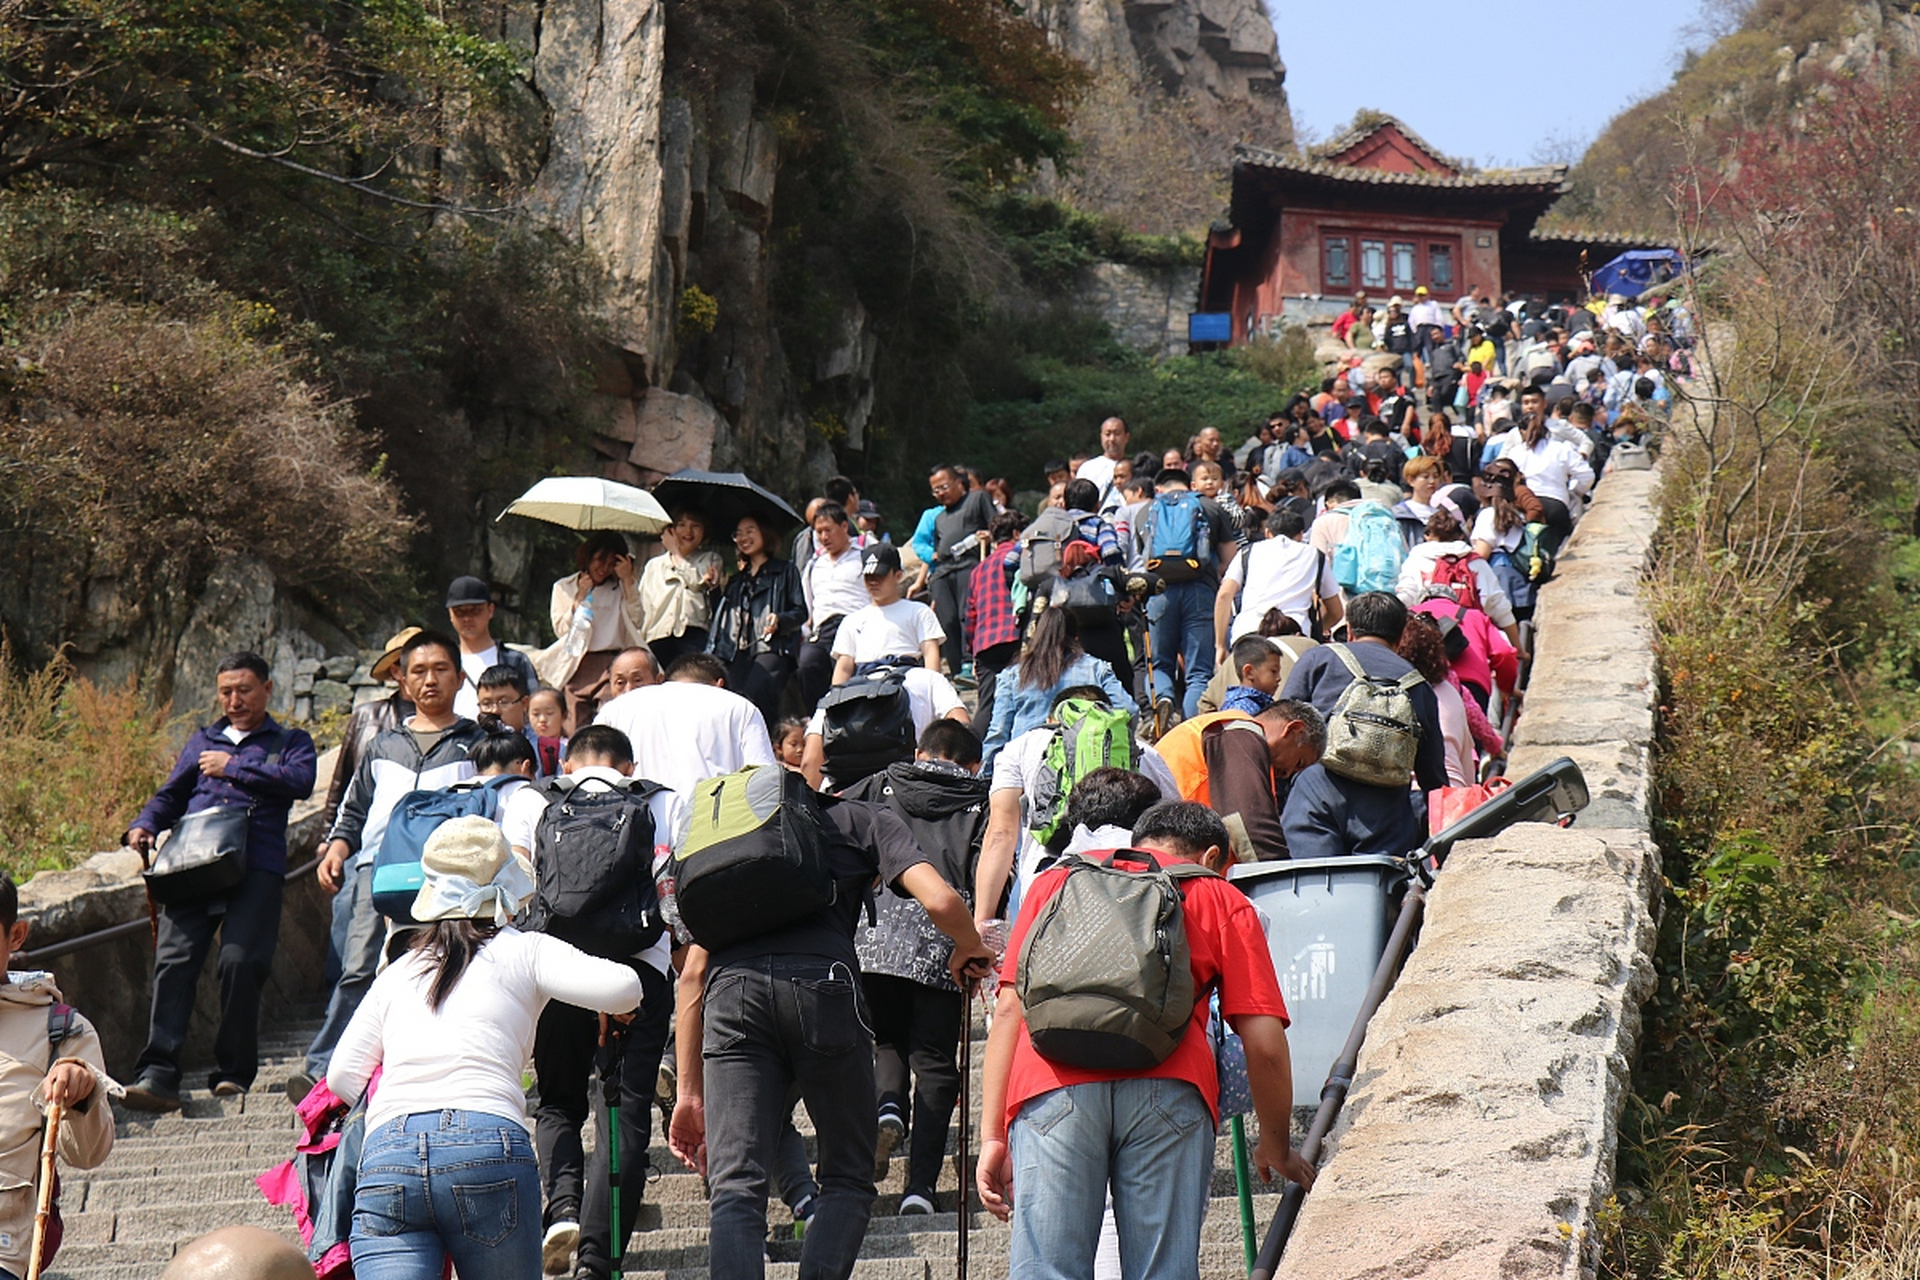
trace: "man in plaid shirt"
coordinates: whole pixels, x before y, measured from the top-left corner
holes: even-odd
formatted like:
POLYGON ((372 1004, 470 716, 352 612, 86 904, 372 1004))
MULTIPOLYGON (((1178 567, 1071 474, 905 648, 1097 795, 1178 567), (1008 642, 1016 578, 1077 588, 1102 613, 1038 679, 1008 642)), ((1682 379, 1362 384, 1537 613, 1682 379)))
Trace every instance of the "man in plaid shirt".
POLYGON ((1018 562, 1020 533, 1027 521, 1017 510, 995 514, 986 532, 991 545, 983 559, 973 568, 964 624, 967 648, 972 653, 978 700, 975 723, 990 724, 997 674, 1014 663, 1018 656, 1020 637, 1018 621, 1012 598, 1012 584, 1018 562))

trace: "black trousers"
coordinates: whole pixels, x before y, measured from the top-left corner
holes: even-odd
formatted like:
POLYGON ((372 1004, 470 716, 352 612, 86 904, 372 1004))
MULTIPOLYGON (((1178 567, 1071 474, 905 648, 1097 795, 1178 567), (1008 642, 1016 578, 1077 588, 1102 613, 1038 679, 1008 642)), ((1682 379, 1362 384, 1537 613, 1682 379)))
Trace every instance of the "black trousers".
POLYGON ((971 572, 963 568, 932 579, 929 586, 930 603, 946 636, 942 649, 949 677, 958 675, 967 656, 964 643, 964 623, 970 592, 971 572))
POLYGON ((991 727, 998 675, 1012 665, 1018 658, 1020 645, 1018 640, 990 646, 974 654, 974 674, 977 686, 977 705, 971 722, 976 734, 984 740, 991 727))
MULTIPOLYGON (((548 1202, 542 1225, 569 1220, 579 1221, 578 1266, 597 1275, 610 1275, 610 1198, 607 1116, 597 1090, 588 1095, 599 1052, 597 1014, 557 1002, 548 1004, 537 1024, 533 1057, 539 1084, 539 1105, 535 1113, 535 1144, 548 1202), (596 1154, 588 1166, 580 1131, 590 1112, 595 1122, 596 1154)), ((633 962, 644 991, 639 1013, 632 1023, 619 1069, 621 1226, 623 1240, 631 1236, 647 1181, 655 1084, 672 1017, 673 997, 670 980, 646 963, 633 962)))
POLYGON ((284 878, 282 872, 254 869, 229 896, 160 909, 149 1037, 136 1065, 136 1076, 149 1077, 170 1088, 180 1088, 181 1073, 178 1059, 189 1028, 199 976, 218 932, 220 945, 216 961, 222 1011, 215 1039, 215 1065, 210 1084, 228 1080, 249 1088, 256 1075, 260 995, 271 971, 281 917, 284 878))
POLYGON ((767 1196, 776 1179, 785 1184, 787 1140, 794 1095, 804 1099, 816 1130, 819 1192, 801 1250, 798 1274, 811 1280, 847 1280, 861 1248, 875 1196, 873 1159, 877 1134, 872 1045, 858 977, 847 964, 811 955, 773 955, 740 961, 709 972, 705 996, 703 1038, 710 1203, 709 1268, 710 1280, 763 1280, 767 1196))
POLYGON ((1137 701, 1141 701, 1134 677, 1134 662, 1128 651, 1126 634, 1117 619, 1111 624, 1099 627, 1083 627, 1080 632, 1080 639, 1083 650, 1090 656, 1109 664, 1116 679, 1137 701))
POLYGON ((963 1005, 962 995, 896 976, 865 974, 863 980, 875 1036, 875 1072, 880 1112, 893 1111, 904 1119, 909 1115, 908 1099, 911 1086, 911 1112, 907 1188, 930 1197, 937 1184, 960 1086, 957 1052, 962 1027, 963 1005))
POLYGON ((831 649, 844 616, 836 616, 821 624, 817 638, 805 641, 800 647, 796 656, 796 674, 800 684, 801 696, 806 712, 810 713, 830 689, 834 665, 831 649))
POLYGON ((794 670, 792 659, 780 652, 765 652, 754 656, 740 655, 728 666, 728 688, 751 701, 761 711, 769 732, 776 737, 783 697, 794 670))
POLYGON ((653 654, 659 669, 663 675, 675 660, 688 653, 705 652, 709 641, 709 631, 704 628, 694 628, 676 636, 663 637, 650 642, 648 646, 653 654))

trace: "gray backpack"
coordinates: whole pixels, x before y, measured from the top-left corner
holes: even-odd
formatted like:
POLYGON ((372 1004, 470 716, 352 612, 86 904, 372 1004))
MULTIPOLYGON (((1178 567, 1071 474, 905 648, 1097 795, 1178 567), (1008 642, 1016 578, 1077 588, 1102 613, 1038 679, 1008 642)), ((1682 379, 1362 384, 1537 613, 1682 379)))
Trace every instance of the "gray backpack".
POLYGON ((1328 771, 1355 782, 1379 786, 1406 786, 1412 773, 1423 731, 1410 696, 1410 690, 1427 682, 1414 670, 1396 680, 1381 679, 1366 672, 1346 645, 1337 643, 1326 646, 1352 673, 1352 682, 1342 693, 1327 720, 1326 746, 1321 762, 1328 771))
POLYGON ((1065 859, 1066 878, 1032 926, 1021 949, 1015 983, 1033 1046, 1044 1058, 1067 1065, 1108 1070, 1145 1070, 1158 1065, 1174 1053, 1193 1018, 1196 994, 1184 924, 1182 899, 1175 880, 1215 875, 1197 864, 1170 861, 1164 865, 1150 852, 1130 850, 1097 862, 1077 855, 1065 859), (1149 865, 1147 872, 1116 868, 1116 857, 1149 865))
POLYGON ((1078 536, 1078 520, 1061 508, 1047 508, 1041 512, 1021 535, 1018 580, 1032 592, 1058 575, 1064 544, 1078 536))

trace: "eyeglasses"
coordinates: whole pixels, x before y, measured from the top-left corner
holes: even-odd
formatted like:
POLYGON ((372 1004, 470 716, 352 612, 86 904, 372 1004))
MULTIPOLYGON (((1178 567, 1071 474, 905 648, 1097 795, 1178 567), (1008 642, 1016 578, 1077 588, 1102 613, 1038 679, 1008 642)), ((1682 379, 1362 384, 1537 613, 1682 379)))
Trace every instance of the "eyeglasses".
POLYGON ((517 696, 506 699, 479 699, 478 704, 479 711, 484 714, 498 714, 506 709, 516 705, 526 699, 517 696))

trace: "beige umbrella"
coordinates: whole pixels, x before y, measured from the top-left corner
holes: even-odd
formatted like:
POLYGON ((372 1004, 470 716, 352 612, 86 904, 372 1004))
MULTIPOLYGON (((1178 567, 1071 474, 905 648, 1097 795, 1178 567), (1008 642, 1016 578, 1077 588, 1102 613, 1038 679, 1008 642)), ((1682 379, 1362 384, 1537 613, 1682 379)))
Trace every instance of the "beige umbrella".
POLYGON ((671 523, 669 515, 656 498, 644 489, 596 477, 554 477, 541 480, 506 508, 496 520, 515 515, 551 522, 576 531, 614 530, 645 535, 655 535, 671 523))

